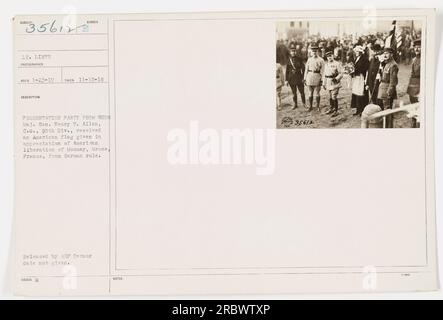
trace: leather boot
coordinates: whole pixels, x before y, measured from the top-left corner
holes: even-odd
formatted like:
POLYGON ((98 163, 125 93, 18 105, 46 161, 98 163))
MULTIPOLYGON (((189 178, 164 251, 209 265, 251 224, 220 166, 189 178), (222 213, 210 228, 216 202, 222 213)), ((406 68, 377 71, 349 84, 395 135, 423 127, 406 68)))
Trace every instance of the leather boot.
POLYGON ((301 93, 301 99, 304 107, 306 107, 306 103, 305 94, 303 93, 301 93))
POLYGON ((295 93, 293 98, 294 106, 292 107, 292 111, 293 110, 297 108, 297 97, 295 93))
POLYGON ((333 117, 334 117, 338 115, 338 100, 333 100, 334 108, 334 112, 330 115, 333 117))
POLYGON ((334 110, 334 102, 331 98, 329 101, 330 102, 330 106, 329 110, 325 113, 327 114, 331 114, 334 110))

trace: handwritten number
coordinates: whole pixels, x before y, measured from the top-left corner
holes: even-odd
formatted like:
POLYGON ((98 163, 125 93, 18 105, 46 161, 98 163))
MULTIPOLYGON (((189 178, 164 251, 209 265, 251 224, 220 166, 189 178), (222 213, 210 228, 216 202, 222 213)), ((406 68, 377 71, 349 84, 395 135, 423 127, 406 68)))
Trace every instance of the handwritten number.
MULTIPOLYGON (((33 23, 29 23, 25 30, 27 34, 28 33, 33 33, 35 32, 44 33, 48 31, 52 33, 61 32, 64 30, 63 26, 57 27, 57 22, 58 21, 54 20, 51 22, 45 23, 38 26, 38 27, 33 23)), ((67 33, 71 33, 78 30, 79 29, 83 32, 88 32, 88 24, 84 24, 79 26, 73 27, 72 28, 68 26, 66 31, 67 33)))
POLYGON ((47 30, 46 26, 50 24, 48 23, 44 23, 46 24, 42 24, 38 29, 39 30, 37 31, 42 33, 46 31, 47 30))
POLYGON ((57 32, 57 28, 55 26, 56 20, 54 20, 51 25, 50 28, 50 30, 52 33, 57 32))
POLYGON ((27 28, 26 27, 26 32, 29 33, 33 33, 35 30, 35 24, 31 24, 33 23, 29 24, 27 28))

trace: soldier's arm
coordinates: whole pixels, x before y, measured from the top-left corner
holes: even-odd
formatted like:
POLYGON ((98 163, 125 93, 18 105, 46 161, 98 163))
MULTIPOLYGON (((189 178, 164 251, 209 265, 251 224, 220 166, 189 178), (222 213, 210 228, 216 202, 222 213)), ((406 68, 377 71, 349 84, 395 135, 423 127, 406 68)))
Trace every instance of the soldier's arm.
POLYGON ((325 76, 326 78, 325 73, 326 72, 323 72, 321 78, 322 83, 324 84, 325 82, 325 76))
POLYGON ((325 63, 323 59, 322 58, 321 63, 320 73, 322 76, 323 77, 325 70, 325 63))
POLYGON ((413 76, 414 72, 414 66, 416 62, 416 58, 414 58, 411 65, 411 71, 409 77, 411 78, 413 76))
POLYGON ((365 86, 368 82, 369 75, 370 71, 369 70, 371 69, 367 68, 367 70, 365 74, 364 75, 364 80, 365 86))
POLYGON ((323 78, 324 78, 324 74, 325 64, 323 59, 319 60, 321 61, 320 64, 320 75, 321 83, 319 84, 323 84, 324 83, 323 78))
POLYGON ((390 69, 390 80, 388 90, 388 96, 390 99, 393 95, 395 91, 396 87, 398 83, 398 67, 397 65, 393 65, 390 69))
POLYGON ((288 81, 289 77, 289 74, 290 64, 289 62, 286 66, 285 78, 284 81, 288 81))
POLYGON ((308 59, 306 67, 304 73, 304 81, 306 81, 307 74, 309 67, 308 68, 309 60, 310 59, 308 59))

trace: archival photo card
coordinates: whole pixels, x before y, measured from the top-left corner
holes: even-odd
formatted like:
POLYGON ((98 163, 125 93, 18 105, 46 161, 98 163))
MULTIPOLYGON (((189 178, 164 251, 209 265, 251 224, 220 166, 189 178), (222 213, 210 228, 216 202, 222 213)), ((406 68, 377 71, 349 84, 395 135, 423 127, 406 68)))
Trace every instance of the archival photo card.
POLYGON ((426 62, 421 53, 426 43, 421 19, 395 20, 373 17, 365 17, 360 19, 306 20, 280 21, 276 23, 276 96, 277 128, 416 128, 420 126, 424 100, 420 94, 421 65, 424 73, 426 62))
POLYGON ((397 10, 284 11, 140 14, 73 14, 16 16, 13 21, 14 39, 15 221, 14 290, 17 295, 34 296, 73 295, 264 294, 353 292, 431 291, 438 289, 435 218, 434 159, 435 11, 431 9, 397 10))

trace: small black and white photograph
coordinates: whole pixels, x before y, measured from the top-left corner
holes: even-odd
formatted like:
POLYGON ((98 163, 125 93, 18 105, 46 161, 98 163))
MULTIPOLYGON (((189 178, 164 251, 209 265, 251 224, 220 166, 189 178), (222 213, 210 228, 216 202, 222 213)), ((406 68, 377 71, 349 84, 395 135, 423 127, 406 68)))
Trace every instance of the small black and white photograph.
POLYGON ((362 20, 324 21, 309 21, 305 20, 283 21, 276 22, 276 111, 277 129, 312 128, 419 128, 421 112, 420 101, 420 78, 421 56, 423 41, 421 20, 399 20, 389 19, 368 21, 362 20))

